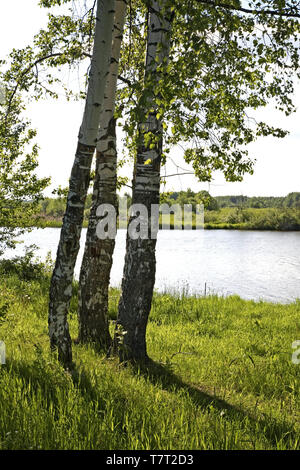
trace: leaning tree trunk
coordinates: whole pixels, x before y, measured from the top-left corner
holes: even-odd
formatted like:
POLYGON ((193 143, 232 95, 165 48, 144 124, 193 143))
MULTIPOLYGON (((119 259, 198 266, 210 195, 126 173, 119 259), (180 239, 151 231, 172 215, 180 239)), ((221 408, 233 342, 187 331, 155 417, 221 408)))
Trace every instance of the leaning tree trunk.
POLYGON ((108 348, 111 343, 108 320, 108 293, 112 259, 115 243, 115 231, 107 232, 107 238, 99 238, 97 231, 97 226, 100 220, 97 212, 101 205, 109 204, 117 214, 117 201, 116 186, 117 178, 116 121, 114 117, 119 60, 127 5, 124 0, 117 0, 118 5, 116 13, 113 37, 112 55, 100 125, 100 130, 96 155, 96 171, 92 203, 86 239, 85 249, 81 267, 79 287, 79 342, 92 342, 103 348, 108 348))
POLYGON ((49 331, 51 350, 58 349, 58 358, 65 367, 69 367, 72 363, 72 350, 67 315, 72 294, 72 286, 73 274, 79 248, 86 196, 89 188, 91 164, 96 145, 101 110, 104 98, 104 94, 111 53, 112 34, 114 14, 114 0, 97 0, 97 6, 96 23, 94 45, 84 114, 79 133, 77 149, 70 179, 66 210, 63 221, 54 270, 52 276, 50 290, 49 315, 49 331))
POLYGON ((133 239, 130 227, 135 217, 130 217, 127 235, 125 263, 122 284, 122 292, 119 304, 119 309, 114 344, 119 351, 120 360, 130 360, 139 361, 147 359, 146 342, 146 328, 151 307, 155 279, 156 263, 155 249, 159 215, 158 211, 160 187, 160 171, 163 131, 161 119, 157 119, 158 109, 157 103, 159 96, 154 95, 155 89, 158 85, 168 61, 170 49, 171 17, 170 13, 166 8, 166 0, 162 1, 151 1, 150 9, 147 51, 145 75, 145 92, 147 104, 143 111, 145 119, 139 126, 139 139, 133 184, 133 205, 138 203, 137 210, 144 218, 140 228, 140 235, 137 239, 133 239), (152 137, 152 145, 146 144, 145 135, 149 136, 149 132, 152 137), (151 219, 151 205, 156 205, 156 212, 151 219))

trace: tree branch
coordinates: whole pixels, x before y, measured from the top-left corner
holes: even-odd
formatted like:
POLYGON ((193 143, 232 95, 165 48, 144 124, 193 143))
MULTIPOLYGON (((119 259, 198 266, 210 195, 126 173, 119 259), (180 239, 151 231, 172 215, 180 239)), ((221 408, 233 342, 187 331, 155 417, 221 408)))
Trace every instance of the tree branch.
MULTIPOLYGON (((24 76, 29 73, 32 68, 36 68, 37 70, 37 65, 42 62, 43 62, 48 59, 61 56, 64 53, 53 53, 46 56, 41 57, 28 66, 21 74, 21 75, 14 88, 12 92, 8 102, 8 106, 6 116, 9 114, 11 107, 12 102, 16 94, 19 87, 24 76)), ((87 53, 83 52, 82 54, 83 56, 91 58, 91 55, 87 53)))
POLYGON ((240 6, 231 5, 225 2, 220 2, 216 3, 215 1, 211 0, 196 0, 197 2, 216 8, 218 7, 242 12, 244 13, 256 15, 268 15, 284 17, 293 18, 300 18, 300 13, 294 13, 291 11, 264 9, 251 9, 240 6))
POLYGON ((188 175, 192 175, 195 173, 193 172, 185 172, 181 173, 177 173, 168 175, 162 175, 161 178, 162 179, 169 177, 177 176, 188 175))
POLYGON ((118 79, 130 86, 132 86, 132 82, 128 79, 120 75, 118 75, 118 79))

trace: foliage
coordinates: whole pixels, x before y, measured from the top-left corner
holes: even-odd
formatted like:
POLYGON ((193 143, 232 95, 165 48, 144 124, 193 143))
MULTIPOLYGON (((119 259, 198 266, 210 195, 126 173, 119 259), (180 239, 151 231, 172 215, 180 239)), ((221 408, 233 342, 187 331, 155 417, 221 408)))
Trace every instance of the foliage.
MULTIPOLYGON (((219 7, 220 2, 194 2, 176 2, 172 8, 174 13, 171 56, 169 64, 163 64, 158 76, 150 77, 144 85, 135 82, 128 93, 132 98, 129 110, 129 118, 126 122, 126 130, 132 140, 136 135, 136 123, 144 121, 151 109, 142 118, 150 91, 154 88, 157 98, 156 103, 158 107, 157 118, 163 121, 165 132, 165 156, 172 145, 182 141, 186 143, 185 160, 192 164, 196 175, 202 182, 211 180, 213 171, 221 170, 228 181, 241 180, 244 173, 253 171, 253 163, 247 156, 247 145, 260 136, 272 135, 281 138, 287 134, 283 129, 273 127, 249 117, 249 113, 266 106, 270 101, 287 114, 293 113, 294 109, 291 99, 294 84, 293 79, 299 70, 299 55, 297 37, 299 37, 299 19, 266 14, 246 14, 237 7, 237 2, 229 2, 219 7)), ((148 135, 148 146, 155 145, 155 136, 148 135)), ((263 10, 261 2, 252 1, 252 6, 263 10)), ((277 12, 283 12, 283 5, 279 3, 276 7, 277 12)))
MULTIPOLYGON (((142 0, 130 1, 129 14, 126 21, 124 38, 120 63, 119 89, 116 110, 116 116, 125 133, 127 147, 131 156, 135 157, 138 123, 143 122, 152 109, 147 109, 148 95, 154 87, 156 96, 157 118, 162 121, 164 129, 164 154, 165 158, 173 145, 183 141, 186 147, 185 156, 187 162, 192 164, 196 175, 202 181, 210 181, 215 170, 221 170, 229 181, 241 180, 245 172, 253 173, 253 162, 248 158, 247 145, 260 136, 272 135, 281 139, 286 135, 286 131, 256 120, 250 114, 272 102, 283 113, 290 114, 295 110, 292 100, 294 88, 294 79, 299 73, 299 26, 300 7, 292 5, 288 2, 272 1, 268 10, 261 1, 244 2, 201 1, 167 2, 165 13, 173 16, 172 45, 169 64, 164 63, 158 68, 156 76, 148 76, 144 82, 144 65, 147 33, 148 3, 142 0)), ((14 95, 16 89, 21 89, 39 98, 46 93, 55 97, 58 82, 62 85, 69 97, 73 94, 59 72, 64 67, 75 69, 90 56, 95 20, 94 1, 78 2, 65 14, 49 13, 48 27, 36 34, 32 46, 12 51, 5 79, 14 95)), ((69 0, 40 0, 42 7, 62 6, 66 10, 69 0)), ((148 146, 155 145, 156 136, 150 134, 144 138, 148 146)), ((80 90, 78 96, 85 97, 85 90, 80 90)))
POLYGON ((232 207, 234 208, 223 208, 218 211, 205 212, 205 228, 223 228, 257 230, 275 230, 279 231, 300 230, 300 213, 299 209, 264 208, 260 209, 250 208, 232 207))
POLYGON ((34 245, 31 245, 25 248, 25 254, 22 256, 17 256, 13 258, 9 259, 4 258, 0 260, 0 276, 8 276, 17 275, 19 279, 27 281, 34 280, 39 280, 44 277, 48 277, 51 272, 53 267, 53 263, 51 259, 51 255, 49 253, 45 261, 41 261, 35 254, 38 247, 34 245))
POLYGON ((165 203, 171 206, 174 204, 179 204, 183 208, 184 204, 185 205, 191 204, 194 213, 198 204, 203 204, 206 210, 210 211, 211 210, 217 210, 218 206, 217 199, 213 197, 206 191, 201 191, 196 193, 189 188, 185 191, 165 193, 162 193, 160 199, 161 199, 161 203, 165 203))
POLYGON ((289 194, 288 195, 284 200, 283 205, 290 208, 293 207, 300 208, 300 193, 296 192, 294 192, 289 194))
POLYGON ((296 208, 300 207, 300 193, 294 192, 284 197, 272 197, 260 196, 250 197, 241 195, 227 196, 216 196, 216 199, 220 208, 227 207, 259 208, 296 208))
MULTIPOLYGON (((261 230, 300 230, 300 213, 298 205, 299 193, 291 193, 284 197, 258 197, 236 196, 219 196, 213 197, 206 191, 201 191, 197 193, 188 188, 186 191, 163 193, 160 196, 160 203, 171 206, 177 204, 181 205, 182 210, 184 205, 192 204, 193 218, 198 204, 204 204, 205 211, 204 214, 205 228, 210 229, 238 229, 261 230)), ((57 198, 45 198, 39 205, 39 213, 40 219, 37 225, 60 227, 65 208, 65 197, 57 198)), ((87 198, 84 221, 84 225, 86 226, 89 216, 92 200, 92 196, 90 193, 87 198)), ((171 215, 171 222, 170 227, 173 228, 179 221, 171 215)), ((127 202, 127 209, 129 209, 131 202, 130 194, 126 194, 127 202)), ((163 217, 160 217, 160 226, 164 221, 163 217)))
POLYGON ((0 104, 0 255, 6 247, 14 247, 14 238, 19 234, 24 233, 32 223, 37 210, 38 204, 42 197, 42 192, 49 182, 49 178, 38 178, 35 172, 38 165, 37 157, 38 155, 38 148, 34 141, 36 134, 35 130, 30 128, 30 123, 23 118, 24 106, 19 96, 15 98, 8 113, 8 90, 4 87, 3 98, 0 104))
POLYGON ((299 208, 300 204, 300 193, 295 192, 291 193, 284 197, 272 197, 260 196, 250 197, 242 195, 222 196, 212 196, 206 191, 201 191, 196 193, 189 188, 185 191, 162 193, 160 198, 171 206, 175 201, 182 206, 185 204, 194 204, 203 202, 206 210, 216 210, 219 208, 228 208, 232 207, 239 208, 295 208, 299 208))

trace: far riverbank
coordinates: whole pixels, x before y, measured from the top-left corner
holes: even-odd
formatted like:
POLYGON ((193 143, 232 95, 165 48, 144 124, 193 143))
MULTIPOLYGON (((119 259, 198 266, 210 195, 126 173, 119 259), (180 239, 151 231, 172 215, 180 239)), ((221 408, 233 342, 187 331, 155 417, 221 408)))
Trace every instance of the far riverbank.
MULTIPOLYGON (((255 230, 288 231, 300 231, 300 209, 275 209, 269 208, 265 209, 252 209, 225 208, 215 211, 204 211, 204 229, 209 230, 255 230)), ((160 215, 160 219, 159 228, 162 229, 168 227, 172 230, 181 229, 196 229, 195 217, 194 213, 192 225, 185 225, 171 214, 169 223, 166 215, 160 215)), ((61 228, 63 216, 54 216, 45 214, 41 214, 39 218, 33 222, 32 226, 44 228, 46 227, 53 228, 61 228)), ((82 227, 87 228, 88 224, 88 215, 87 213, 82 227)), ((119 228, 125 228, 125 225, 119 228)))

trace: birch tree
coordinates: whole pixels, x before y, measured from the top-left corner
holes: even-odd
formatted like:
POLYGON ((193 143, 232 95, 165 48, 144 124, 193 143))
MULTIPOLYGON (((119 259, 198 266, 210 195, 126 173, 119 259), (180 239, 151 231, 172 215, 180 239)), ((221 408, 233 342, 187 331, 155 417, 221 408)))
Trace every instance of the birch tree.
MULTIPOLYGON (((143 112, 144 119, 139 124, 138 144, 133 185, 133 204, 144 206, 146 213, 147 238, 140 237, 133 239, 128 228, 127 237, 125 264, 122 285, 122 291, 119 308, 115 341, 116 346, 120 342, 119 331, 124 332, 122 346, 119 345, 120 357, 138 360, 146 357, 146 344, 145 339, 146 327, 151 306, 155 275, 156 264, 155 251, 158 222, 151 234, 151 204, 159 205, 160 181, 160 171, 162 151, 163 127, 158 115, 158 106, 157 101, 159 97, 158 91, 161 74, 165 73, 169 57, 171 33, 172 15, 168 1, 150 1, 149 12, 147 51, 145 69, 145 83, 147 92, 143 112), (146 139, 151 134, 151 145, 147 144, 146 139)), ((129 223, 129 227, 133 218, 131 217, 129 223)))
MULTIPOLYGON (((137 204, 140 211, 140 235, 137 239, 130 237, 130 226, 135 217, 131 217, 128 228, 125 261, 115 340, 120 358, 138 361, 147 359, 146 328, 151 306, 155 277, 155 251, 156 239, 150 231, 153 224, 150 220, 151 205, 158 204, 160 167, 162 156, 163 132, 170 128, 166 122, 173 123, 170 136, 165 135, 164 143, 176 143, 180 139, 188 141, 194 140, 196 146, 187 148, 184 159, 192 165, 200 181, 210 181, 214 170, 221 170, 228 181, 241 181, 245 172, 253 172, 253 161, 247 157, 247 145, 261 135, 286 136, 286 131, 248 117, 248 110, 265 106, 273 98, 279 109, 290 115, 294 108, 290 95, 293 89, 293 81, 299 65, 299 50, 295 41, 299 34, 299 21, 282 21, 287 13, 279 2, 275 2, 278 9, 271 12, 263 9, 244 11, 239 2, 200 2, 176 3, 176 12, 181 23, 172 37, 173 47, 172 59, 165 71, 164 89, 160 88, 159 72, 168 61, 170 37, 170 22, 164 15, 165 26, 161 25, 161 4, 152 1, 151 6, 145 85, 147 81, 147 74, 153 73, 158 81, 153 80, 152 87, 145 86, 148 114, 143 110, 147 120, 139 121, 135 172, 133 180, 133 204, 137 204)), ((298 12, 288 10, 297 19, 298 12)), ((139 108, 134 117, 137 121, 140 112, 139 108)), ((157 231, 158 217, 156 213, 155 218, 157 231)))
MULTIPOLYGON (((160 62, 161 45, 157 46, 157 65, 153 64, 153 72, 147 61, 144 83, 130 71, 133 62, 128 61, 123 70, 127 84, 117 98, 126 102, 124 130, 127 134, 129 150, 134 153, 136 172, 133 183, 134 189, 138 180, 135 200, 142 202, 144 193, 146 206, 157 191, 157 185, 154 181, 158 174, 156 165, 164 162, 171 147, 180 141, 186 143, 185 160, 192 164, 196 175, 200 181, 210 181, 215 170, 222 171, 228 181, 241 180, 245 172, 253 172, 253 162, 247 156, 247 145, 260 136, 271 135, 282 138, 287 134, 283 129, 270 126, 262 121, 251 119, 249 110, 264 107, 272 99, 278 108, 289 115, 294 109, 291 97, 293 91, 295 71, 299 70, 299 7, 292 2, 273 0, 268 9, 266 3, 256 0, 250 2, 193 0, 188 2, 174 1, 171 6, 176 14, 172 34, 172 45, 169 63, 160 62), (156 127, 151 127, 147 111, 157 119, 156 127), (144 160, 143 168, 141 156, 145 150, 151 155, 144 160), (150 150, 155 153, 161 157, 152 159, 150 150), (143 174, 144 183, 135 177, 143 174), (150 181, 155 189, 149 192, 150 181)), ((153 243, 146 250, 142 244, 136 246, 142 271, 138 271, 137 264, 130 261, 136 257, 134 247, 127 241, 128 252, 123 281, 124 290, 120 305, 124 325, 135 327, 138 317, 147 318, 151 301, 155 271, 153 261, 153 243), (137 290, 129 279, 132 275, 138 280, 137 272, 145 273, 148 261, 150 274, 144 302, 137 294, 143 290, 137 282, 137 290), (140 306, 131 308, 129 298, 133 304, 137 298, 140 306), (127 313, 131 319, 125 320, 127 313)), ((66 16, 61 22, 52 17, 50 34, 44 31, 36 44, 42 44, 43 54, 35 59, 32 50, 26 50, 14 54, 16 67, 21 62, 30 61, 30 71, 45 58, 50 66, 69 61, 68 52, 78 60, 86 56, 80 41, 83 25, 82 20, 74 23, 66 16), (56 51, 50 40, 53 35, 53 30, 67 50, 56 51), (71 42, 65 39, 71 30, 71 42)), ((54 348, 58 343, 58 328, 63 338, 66 331, 66 345, 70 344, 65 320, 72 275, 61 276, 66 287, 62 292, 68 292, 61 305, 59 325, 54 316, 53 342, 54 348)), ((132 55, 137 63, 138 76, 144 69, 138 47, 132 55)), ((31 83, 37 83, 39 76, 29 75, 29 80, 25 84, 24 90, 28 90, 31 83)), ((78 234, 76 222, 68 234, 73 242, 78 234)), ((150 2, 151 15, 159 12, 153 6, 165 7, 157 2, 150 2)), ((60 4, 61 0, 40 0, 44 4, 60 4)), ((72 252, 70 270, 77 254, 78 245, 72 252)), ((145 340, 140 340, 139 351, 145 350, 145 340)), ((124 339, 134 338, 134 333, 129 331, 124 339)), ((124 50, 125 64, 130 54, 124 50)), ((142 335, 146 328, 142 325, 139 330, 142 335)), ((62 357, 71 357, 64 353, 62 357)))
POLYGON ((69 184, 69 190, 66 209, 57 253, 55 266, 51 280, 49 310, 49 330, 50 342, 52 350, 58 349, 59 360, 67 367, 72 364, 72 352, 67 315, 72 292, 72 286, 73 274, 79 248, 85 202, 90 180, 90 173, 92 160, 96 145, 102 104, 104 99, 104 94, 111 53, 111 49, 113 22, 115 12, 114 8, 115 2, 111 0, 98 0, 97 5, 95 36, 85 108, 79 133, 76 153, 69 184))
POLYGON ((116 225, 117 203, 117 195, 116 191, 117 177, 116 119, 115 114, 115 106, 119 64, 122 39, 127 6, 125 0, 116 0, 117 5, 114 26, 111 63, 106 88, 103 107, 101 114, 100 127, 96 151, 96 165, 92 203, 86 239, 85 249, 81 267, 79 285, 79 304, 78 308, 79 328, 79 338, 80 342, 92 341, 103 347, 108 347, 111 341, 108 324, 107 314, 108 304, 108 291, 113 252, 115 243, 114 234, 109 233, 105 235, 103 226, 102 237, 97 231, 100 217, 96 210, 105 204, 114 209, 113 217, 116 225))

